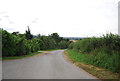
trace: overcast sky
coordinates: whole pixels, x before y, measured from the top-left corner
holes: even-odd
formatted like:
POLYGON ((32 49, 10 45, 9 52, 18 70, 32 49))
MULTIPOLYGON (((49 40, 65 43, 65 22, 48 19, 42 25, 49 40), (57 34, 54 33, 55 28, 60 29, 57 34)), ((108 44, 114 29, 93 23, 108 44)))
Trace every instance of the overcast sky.
POLYGON ((39 34, 46 35, 56 32, 61 36, 66 37, 84 37, 88 36, 89 37, 94 36, 98 36, 111 32, 115 34, 119 33, 118 32, 118 1, 120 0, 0 0, 0 28, 2 28, 10 32, 18 31, 21 33, 25 33, 25 31, 27 28, 27 26, 29 26, 31 30, 31 33, 35 35, 39 34))

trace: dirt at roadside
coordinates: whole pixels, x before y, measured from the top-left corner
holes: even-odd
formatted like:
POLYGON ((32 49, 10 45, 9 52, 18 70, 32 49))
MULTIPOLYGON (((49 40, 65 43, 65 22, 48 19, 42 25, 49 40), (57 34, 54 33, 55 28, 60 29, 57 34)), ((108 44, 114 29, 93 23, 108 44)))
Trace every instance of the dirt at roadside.
POLYGON ((120 81, 120 80, 118 80, 120 76, 119 77, 120 74, 118 73, 113 73, 105 69, 103 69, 96 67, 92 65, 84 64, 85 63, 76 62, 69 58, 68 54, 65 50, 64 55, 65 59, 77 66, 83 69, 94 76, 100 79, 102 79, 102 81, 105 81, 105 79, 114 79, 110 81, 120 81))

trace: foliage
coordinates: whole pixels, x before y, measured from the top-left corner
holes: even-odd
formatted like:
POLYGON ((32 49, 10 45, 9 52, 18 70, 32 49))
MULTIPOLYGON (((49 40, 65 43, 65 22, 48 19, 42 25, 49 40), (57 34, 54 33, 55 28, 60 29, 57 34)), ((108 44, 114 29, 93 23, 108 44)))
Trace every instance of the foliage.
MULTIPOLYGON (((12 39, 16 41, 14 43, 17 45, 15 47, 17 48, 13 48, 17 51, 16 52, 15 56, 19 56, 24 55, 26 54, 25 45, 25 41, 24 43, 25 38, 22 38, 18 36, 12 35, 16 38, 12 39)), ((8 47, 9 47, 9 46, 8 45, 8 47)))
POLYGON ((70 42, 62 40, 62 42, 61 40, 58 44, 59 48, 64 49, 68 48, 68 47, 70 43, 70 42))
POLYGON ((40 49, 39 48, 38 40, 36 39, 27 40, 24 35, 23 33, 23 37, 20 33, 20 35, 18 34, 19 35, 13 34, 12 34, 6 31, 7 30, 2 30, 2 54, 3 58, 5 56, 19 56, 28 54, 32 52, 34 52, 40 49))
POLYGON ((120 64, 118 63, 118 59, 120 59, 120 36, 112 34, 112 33, 104 35, 103 36, 98 38, 96 37, 88 38, 80 40, 74 43, 72 43, 69 45, 69 49, 71 49, 76 50, 79 54, 77 55, 76 53, 75 57, 73 53, 73 55, 75 58, 79 60, 79 59, 83 58, 84 60, 84 62, 100 67, 111 70, 113 72, 119 72, 118 68, 120 68, 120 64), (85 57, 82 56, 84 55, 85 57))
POLYGON ((58 37, 60 36, 56 33, 54 33, 48 36, 41 36, 40 33, 37 37, 39 40, 40 48, 41 50, 54 49, 64 49, 68 48, 69 44, 70 44, 69 40, 65 39, 61 38, 63 37, 58 37))
POLYGON ((54 33, 50 35, 55 41, 57 43, 61 41, 61 40, 58 34, 56 33, 54 33))
POLYGON ((29 27, 28 25, 28 30, 26 30, 26 36, 27 40, 29 40, 33 38, 33 36, 30 31, 29 27))
POLYGON ((69 40, 64 39, 60 37, 59 36, 57 33, 54 33, 48 36, 41 36, 40 34, 33 38, 33 37, 30 31, 29 26, 28 29, 25 34, 21 34, 18 32, 16 32, 10 33, 5 30, 1 30, 2 34, 2 55, 3 57, 10 56, 21 56, 29 54, 37 51, 40 50, 56 49, 62 48, 63 49, 67 48, 69 45, 69 40))
POLYGON ((6 31, 7 30, 2 30, 2 51, 3 55, 1 56, 10 56, 15 55, 16 50, 13 48, 16 48, 16 44, 15 41, 17 40, 12 40, 16 38, 11 34, 6 31))
POLYGON ((56 48, 56 43, 54 39, 50 37, 46 36, 38 36, 39 41, 40 45, 41 49, 40 47, 41 50, 52 49, 56 48))

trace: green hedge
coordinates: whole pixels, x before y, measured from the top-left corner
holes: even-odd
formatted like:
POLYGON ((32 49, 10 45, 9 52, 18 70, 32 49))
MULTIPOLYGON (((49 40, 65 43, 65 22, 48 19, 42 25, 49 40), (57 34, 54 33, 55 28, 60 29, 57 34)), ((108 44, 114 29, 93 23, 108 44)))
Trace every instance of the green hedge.
POLYGON ((5 30, 2 30, 2 54, 3 58, 5 56, 19 56, 29 54, 29 53, 38 51, 40 48, 38 42, 38 40, 34 38, 35 39, 27 40, 24 36, 22 37, 19 35, 15 35, 10 33, 5 30))
MULTIPOLYGON (((120 37, 119 35, 115 35, 111 33, 109 34, 104 35, 101 37, 93 37, 80 40, 79 40, 76 42, 69 45, 69 49, 73 49, 77 51, 79 53, 87 55, 87 58, 86 63, 87 63, 100 67, 107 69, 113 72, 119 72, 120 65, 118 61, 119 61, 120 57, 120 37)), ((81 57, 77 58, 80 59, 80 58, 81 57)))
POLYGON ((1 33, 2 31, 2 55, 3 57, 12 56, 20 56, 29 54, 35 52, 39 50, 44 50, 53 49, 57 49, 61 48, 64 49, 68 48, 69 44, 70 44, 69 40, 64 39, 60 37, 59 36, 57 33, 54 33, 48 36, 43 36, 37 35, 37 36, 33 38, 33 37, 29 39, 28 35, 29 36, 30 35, 32 36, 31 32, 30 34, 30 30, 29 28, 29 33, 26 32, 25 34, 20 34, 17 32, 10 33, 5 30, 1 29, 3 30, 0 30, 1 33), (28 36, 25 35, 27 34, 28 36))

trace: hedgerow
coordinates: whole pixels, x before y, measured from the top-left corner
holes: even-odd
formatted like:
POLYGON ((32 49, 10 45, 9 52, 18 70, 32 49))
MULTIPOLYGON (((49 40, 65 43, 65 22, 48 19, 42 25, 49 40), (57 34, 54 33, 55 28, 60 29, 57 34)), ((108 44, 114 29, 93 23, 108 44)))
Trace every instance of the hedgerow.
POLYGON ((16 32, 10 33, 5 30, 1 29, 0 32, 2 32, 2 55, 3 57, 14 56, 20 56, 28 54, 35 52, 37 52, 39 50, 56 49, 63 48, 65 49, 68 48, 69 44, 70 44, 69 40, 64 39, 60 37, 59 36, 57 33, 54 33, 48 36, 44 36, 38 35, 35 37, 34 38, 32 34, 31 33, 29 27, 27 32, 26 30, 26 33, 22 34, 21 34, 18 32, 16 32))
MULTIPOLYGON (((107 34, 100 37, 93 37, 80 40, 76 41, 78 42, 72 43, 69 45, 69 49, 71 49, 75 50, 80 54, 82 54, 86 56, 87 57, 83 57, 84 60, 85 58, 84 62, 103 68, 107 69, 113 72, 119 72, 120 65, 119 61, 120 57, 120 37, 119 35, 115 35, 111 33, 109 34, 107 34)), ((78 58, 77 56, 77 59, 81 59, 81 57, 78 58)))

